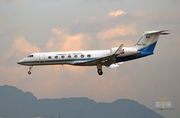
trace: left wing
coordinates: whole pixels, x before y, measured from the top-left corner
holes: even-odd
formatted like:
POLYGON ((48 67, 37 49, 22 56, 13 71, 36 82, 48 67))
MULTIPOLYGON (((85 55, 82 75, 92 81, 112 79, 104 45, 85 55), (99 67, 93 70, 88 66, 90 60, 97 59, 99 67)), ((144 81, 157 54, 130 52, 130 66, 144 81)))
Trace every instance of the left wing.
POLYGON ((115 52, 114 54, 107 56, 103 57, 88 61, 84 62, 78 62, 73 64, 77 65, 81 65, 92 64, 97 64, 95 65, 99 64, 104 65, 108 67, 112 64, 116 64, 116 58, 115 57, 121 54, 122 49, 123 45, 122 43, 115 52))

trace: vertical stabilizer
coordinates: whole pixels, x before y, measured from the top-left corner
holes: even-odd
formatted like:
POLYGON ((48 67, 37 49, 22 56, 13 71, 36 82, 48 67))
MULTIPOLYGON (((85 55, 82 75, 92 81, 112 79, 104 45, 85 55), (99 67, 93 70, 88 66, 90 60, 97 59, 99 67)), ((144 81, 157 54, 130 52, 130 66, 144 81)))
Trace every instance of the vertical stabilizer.
POLYGON ((134 48, 135 48, 139 51, 147 52, 151 52, 153 53, 155 47, 157 42, 160 35, 166 35, 170 33, 166 33, 164 32, 168 30, 158 30, 156 31, 148 31, 144 32, 143 36, 141 37, 139 41, 135 44, 134 48))

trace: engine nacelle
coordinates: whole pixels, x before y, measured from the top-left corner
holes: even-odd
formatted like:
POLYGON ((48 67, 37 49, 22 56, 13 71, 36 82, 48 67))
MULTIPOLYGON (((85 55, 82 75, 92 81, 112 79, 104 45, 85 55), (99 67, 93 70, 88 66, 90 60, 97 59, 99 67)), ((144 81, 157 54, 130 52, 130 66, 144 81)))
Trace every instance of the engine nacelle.
MULTIPOLYGON (((119 56, 118 54, 118 57, 128 56, 132 55, 139 54, 139 51, 135 48, 131 48, 123 47, 121 52, 119 56)), ((111 48, 110 51, 111 53, 115 53, 115 51, 119 48, 117 47, 113 47, 115 48, 111 48)))

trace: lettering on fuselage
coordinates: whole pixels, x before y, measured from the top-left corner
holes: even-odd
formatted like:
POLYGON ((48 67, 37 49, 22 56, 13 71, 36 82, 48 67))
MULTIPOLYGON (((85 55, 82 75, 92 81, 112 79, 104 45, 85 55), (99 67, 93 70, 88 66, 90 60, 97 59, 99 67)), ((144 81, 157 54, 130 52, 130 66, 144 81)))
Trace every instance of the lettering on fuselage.
POLYGON ((142 42, 137 44, 139 46, 146 46, 146 43, 142 42))
POLYGON ((75 57, 76 58, 80 56, 82 59, 84 56, 84 54, 82 53, 59 53, 55 55, 57 56, 61 56, 61 58, 62 58, 66 57, 71 58, 71 56, 75 57))
POLYGON ((72 53, 72 55, 82 55, 82 53, 72 53))
POLYGON ((58 55, 67 55, 65 54, 55 54, 58 55))

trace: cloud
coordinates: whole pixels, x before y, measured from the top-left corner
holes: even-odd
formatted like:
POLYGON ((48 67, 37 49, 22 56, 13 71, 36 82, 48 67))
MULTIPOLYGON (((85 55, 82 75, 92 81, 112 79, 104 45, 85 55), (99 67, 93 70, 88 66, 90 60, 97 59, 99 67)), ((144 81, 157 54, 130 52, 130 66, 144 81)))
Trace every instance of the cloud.
POLYGON ((29 53, 36 52, 40 52, 40 48, 35 45, 30 44, 32 43, 27 42, 23 36, 17 36, 14 41, 14 45, 13 43, 12 48, 18 50, 16 51, 20 51, 28 54, 29 53))
POLYGON ((66 42, 65 40, 64 44, 61 49, 64 50, 82 50, 83 45, 82 41, 83 43, 82 39, 83 41, 83 38, 86 38, 82 35, 84 34, 75 34, 77 35, 69 36, 71 35, 66 36, 66 42))
POLYGON ((60 34, 64 33, 64 30, 63 30, 59 28, 52 28, 51 30, 54 34, 58 35, 62 35, 60 34))
POLYGON ((90 36, 82 33, 79 33, 71 35, 67 30, 63 30, 59 28, 52 28, 51 32, 52 31, 56 36, 55 37, 51 37, 48 42, 47 41, 46 48, 50 51, 59 51, 57 50, 64 51, 81 50, 84 48, 85 48, 86 45, 89 39, 90 41, 91 37, 90 36))
POLYGON ((14 40, 14 41, 11 45, 8 50, 3 53, 0 64, 0 74, 1 78, 0 81, 1 85, 6 84, 16 86, 20 86, 25 80, 26 77, 27 79, 27 69, 24 69, 28 67, 22 67, 24 66, 17 65, 17 61, 18 61, 26 56, 27 56, 27 54, 34 52, 39 52, 40 50, 41 49, 36 46, 37 45, 33 45, 27 41, 26 41, 25 37, 21 36, 17 36, 14 40))
POLYGON ((10 47, 5 53, 3 53, 2 57, 2 61, 0 62, 3 66, 4 64, 11 65, 15 65, 17 61, 23 58, 29 54, 35 52, 40 52, 40 48, 35 45, 36 44, 32 45, 31 43, 27 42, 25 38, 22 36, 17 36, 14 40, 13 44, 10 47))
MULTIPOLYGON (((88 35, 82 33, 72 34, 69 33, 68 30, 63 29, 59 28, 52 28, 51 30, 53 34, 55 34, 54 36, 50 38, 46 44, 46 49, 49 51, 75 51, 84 50, 88 44, 88 43, 91 39, 92 38, 88 35)), ((78 74, 84 76, 85 70, 83 68, 71 67, 64 65, 66 66, 56 67, 57 68, 53 67, 54 69, 50 70, 50 71, 54 72, 53 73, 57 71, 57 76, 55 73, 54 79, 56 79, 59 75, 63 76, 67 76, 61 73, 63 72, 68 74, 69 75, 73 75, 71 76, 78 74), (57 70, 54 70, 55 68, 57 70)), ((43 71, 45 71, 44 69, 43 71)))
POLYGON ((99 32, 97 35, 97 37, 103 40, 110 39, 115 37, 122 36, 129 34, 136 34, 137 33, 135 28, 132 24, 132 26, 130 25, 128 26, 117 26, 113 28, 103 31, 99 32))
POLYGON ((109 13, 109 16, 114 16, 115 17, 121 15, 126 14, 124 11, 120 10, 116 11, 113 11, 109 13))

